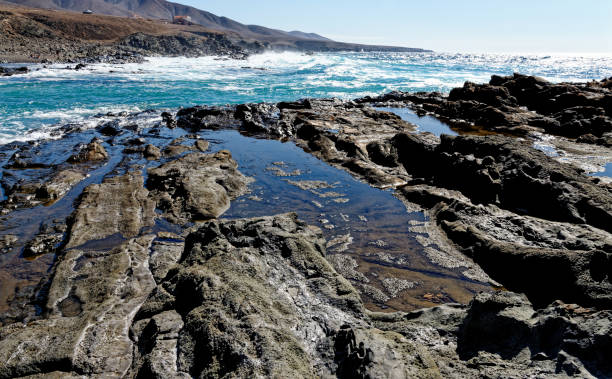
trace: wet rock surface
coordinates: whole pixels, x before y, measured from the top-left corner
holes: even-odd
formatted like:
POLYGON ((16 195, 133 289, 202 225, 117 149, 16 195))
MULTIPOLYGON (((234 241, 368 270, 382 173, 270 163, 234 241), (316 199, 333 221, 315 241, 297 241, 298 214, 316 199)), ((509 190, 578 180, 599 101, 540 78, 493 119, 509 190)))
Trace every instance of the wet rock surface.
POLYGON ((0 67, 0 76, 10 76, 28 73, 29 69, 28 68, 24 66, 25 67, 12 68, 4 67, 0 67))
POLYGON ((93 251, 71 250, 66 252, 56 267, 44 310, 46 317, 28 325, 14 324, 0 330, 0 353, 4 362, 0 369, 0 377, 13 377, 57 371, 70 372, 88 376, 102 375, 123 376, 131 365, 132 345, 127 333, 132 317, 154 286, 154 280, 147 268, 148 250, 152 237, 144 237, 129 241, 112 251, 93 251))
POLYGON ((230 151, 222 151, 212 154, 192 153, 154 169, 148 171, 147 187, 153 192, 152 196, 157 199, 158 207, 165 212, 166 217, 171 221, 177 223, 184 223, 190 220, 205 220, 218 217, 230 207, 230 200, 246 193, 247 185, 250 180, 237 171, 237 163, 232 159, 230 151))
MULTIPOLYGON (((0 377, 69 377, 218 377, 223 376, 372 377, 611 377, 612 371, 607 354, 612 348, 612 189, 576 167, 535 148, 533 140, 506 135, 436 135, 425 133, 395 114, 374 109, 369 105, 408 105, 440 115, 481 122, 487 132, 562 134, 570 144, 597 143, 597 151, 607 151, 606 139, 608 83, 556 84, 517 75, 482 85, 467 84, 449 95, 393 93, 380 98, 345 101, 333 99, 217 107, 194 107, 160 115, 154 112, 102 116, 95 130, 67 125, 63 139, 30 143, 13 143, 0 147, 2 195, 0 233, 0 377), (369 213, 332 215, 331 207, 354 206, 355 194, 340 182, 307 175, 308 168, 272 159, 261 168, 279 189, 304 199, 303 213, 314 214, 322 229, 305 224, 295 213, 245 218, 238 212, 273 208, 242 207, 245 202, 281 202, 281 197, 271 198, 239 170, 253 171, 213 139, 220 129, 239 129, 244 135, 294 142, 299 148, 375 187, 393 191, 402 209, 416 216, 395 227, 415 239, 402 247, 410 254, 399 254, 393 232, 382 231, 364 239, 379 222, 369 213), (458 305, 454 303, 456 292, 441 289, 448 278, 475 283, 467 291, 491 287, 458 305), (431 307, 411 312, 391 312, 404 296, 431 307), (353 229, 341 228, 353 216, 353 229), (227 211, 233 219, 219 218, 227 211)), ((263 160, 263 148, 254 144, 248 147, 263 160)))
POLYGON ((101 184, 87 187, 81 196, 79 204, 71 218, 69 237, 67 244, 68 248, 79 246, 89 241, 103 239, 118 234, 124 238, 130 238, 138 235, 143 227, 153 225, 155 203, 148 197, 148 192, 144 187, 144 179, 138 173, 132 172, 122 176, 114 177, 107 179, 101 184))
POLYGON ((83 147, 81 149, 79 152, 71 156, 68 160, 68 162, 73 163, 84 163, 89 162, 102 161, 108 159, 108 154, 105 149, 102 145, 99 140, 94 139, 90 143, 83 147))
MULTIPOLYGON (((258 118, 272 120, 269 130, 291 123, 283 129, 289 133, 294 129, 297 143, 325 161, 345 169, 375 185, 398 187, 398 196, 429 209, 432 220, 455 245, 482 266, 491 277, 509 288, 524 292, 538 305, 547 304, 557 299, 605 308, 610 306, 608 296, 610 283, 601 272, 592 272, 592 259, 606 262, 611 253, 610 236, 612 221, 612 200, 609 189, 595 183, 580 170, 555 160, 533 148, 529 142, 507 136, 446 136, 436 139, 427 134, 409 134, 410 127, 395 116, 373 111, 363 105, 349 102, 311 100, 280 106, 282 112, 258 118), (526 281, 513 274, 522 264, 532 267, 534 274, 526 281), (378 124, 375 128, 362 121, 363 116, 378 124), (551 275, 534 275, 543 270, 551 275)), ((507 89, 469 96, 480 98, 507 96, 507 89)), ((464 92, 454 91, 452 98, 464 92)), ((595 91, 606 91, 596 86, 595 91)), ((279 133, 266 131, 274 136, 279 133)))

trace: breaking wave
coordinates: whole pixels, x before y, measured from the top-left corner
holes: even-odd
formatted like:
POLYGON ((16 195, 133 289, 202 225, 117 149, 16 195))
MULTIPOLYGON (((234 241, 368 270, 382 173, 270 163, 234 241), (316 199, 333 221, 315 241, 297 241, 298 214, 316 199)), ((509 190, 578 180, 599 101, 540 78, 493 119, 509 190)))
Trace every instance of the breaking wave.
POLYGON ((492 74, 507 75, 516 72, 541 76, 551 81, 585 81, 612 76, 612 55, 532 55, 488 54, 398 53, 343 53, 310 55, 287 52, 256 55, 242 61, 230 60, 213 57, 189 58, 149 58, 145 64, 94 64, 76 72, 64 64, 32 66, 29 74, 0 79, 0 143, 50 137, 55 124, 80 122, 87 123, 88 117, 100 113, 158 108, 171 108, 199 104, 218 104, 289 100, 307 97, 339 97, 345 99, 384 93, 392 90, 448 92, 451 88, 462 85, 464 81, 487 82, 492 74))

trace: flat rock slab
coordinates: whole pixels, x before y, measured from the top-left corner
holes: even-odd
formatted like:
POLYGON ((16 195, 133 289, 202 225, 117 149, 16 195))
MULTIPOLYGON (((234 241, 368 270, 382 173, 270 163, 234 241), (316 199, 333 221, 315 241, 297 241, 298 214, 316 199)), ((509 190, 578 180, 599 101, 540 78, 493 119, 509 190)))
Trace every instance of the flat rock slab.
POLYGON ((76 249, 67 251, 58 264, 49 291, 45 312, 49 317, 27 324, 13 324, 0 330, 0 377, 4 378, 28 375, 58 370, 68 372, 73 370, 88 376, 122 377, 129 369, 132 359, 132 345, 128 333, 132 318, 156 284, 148 268, 149 250, 153 235, 131 240, 110 251, 84 251, 76 249))
POLYGON ((149 192, 144 187, 144 179, 140 173, 131 172, 124 175, 106 179, 103 183, 91 185, 85 189, 80 199, 79 204, 73 216, 73 221, 70 227, 67 248, 79 246, 89 241, 103 239, 118 233, 125 238, 137 237, 143 227, 153 225, 155 203, 149 196, 149 192))
POLYGON ((158 207, 164 211, 164 216, 174 223, 182 224, 197 220, 207 220, 218 217, 230 207, 230 201, 247 192, 247 185, 253 180, 246 177, 239 172, 237 163, 233 160, 229 151, 224 150, 213 154, 191 153, 148 171, 147 186, 158 203, 158 207))

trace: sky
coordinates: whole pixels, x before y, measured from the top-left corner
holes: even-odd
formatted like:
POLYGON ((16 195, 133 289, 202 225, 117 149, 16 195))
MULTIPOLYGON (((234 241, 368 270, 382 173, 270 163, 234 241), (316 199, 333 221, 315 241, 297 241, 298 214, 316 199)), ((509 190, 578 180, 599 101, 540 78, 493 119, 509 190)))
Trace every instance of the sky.
POLYGON ((255 24, 283 30, 297 30, 317 33, 337 41, 425 48, 445 52, 584 53, 612 53, 612 0, 402 0, 177 0, 173 1, 189 5, 247 24, 255 24))

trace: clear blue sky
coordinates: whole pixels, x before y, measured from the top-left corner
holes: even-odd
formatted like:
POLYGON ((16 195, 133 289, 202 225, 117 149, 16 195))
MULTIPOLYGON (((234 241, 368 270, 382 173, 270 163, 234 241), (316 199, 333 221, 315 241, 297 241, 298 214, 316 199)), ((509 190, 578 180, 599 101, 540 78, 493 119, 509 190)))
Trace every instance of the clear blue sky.
POLYGON ((429 48, 437 51, 460 52, 521 52, 544 53, 558 52, 593 53, 612 53, 612 0, 402 0, 210 0, 173 0, 248 24, 255 24, 285 30, 298 30, 317 33, 339 41, 429 48))

